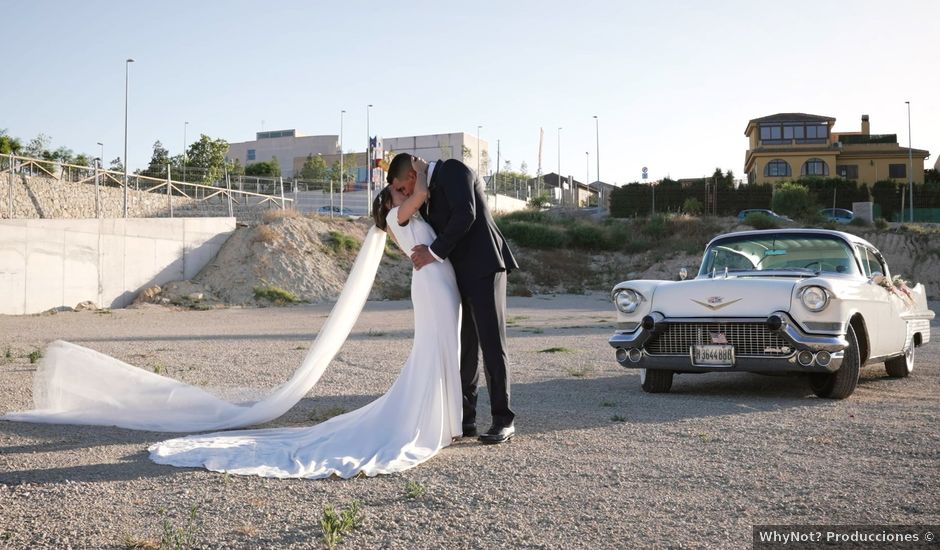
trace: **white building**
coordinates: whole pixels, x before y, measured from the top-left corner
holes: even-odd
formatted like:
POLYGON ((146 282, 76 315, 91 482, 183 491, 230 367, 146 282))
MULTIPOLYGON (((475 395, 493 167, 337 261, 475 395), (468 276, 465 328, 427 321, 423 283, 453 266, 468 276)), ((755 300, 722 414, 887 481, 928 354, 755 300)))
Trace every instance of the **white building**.
POLYGON ((233 161, 237 159, 243 166, 258 162, 266 162, 276 158, 283 176, 290 177, 294 175, 295 158, 305 159, 309 154, 338 155, 340 151, 338 135, 305 136, 293 129, 287 130, 260 132, 256 133, 256 139, 252 141, 234 143, 230 143, 228 152, 226 156, 228 160, 233 161))
MULTIPOLYGON (((269 161, 276 158, 283 176, 292 177, 303 165, 308 155, 323 155, 328 164, 340 154, 339 135, 305 136, 291 129, 257 133, 254 141, 230 143, 227 158, 231 161, 238 160, 243 167, 253 163, 269 161)), ((482 174, 487 174, 490 166, 487 142, 472 134, 456 133, 400 137, 382 138, 382 151, 394 153, 408 152, 429 160, 461 159, 473 170, 479 169, 482 174)), ((351 154, 347 151, 346 162, 358 164, 358 179, 365 180, 364 154, 351 154)))

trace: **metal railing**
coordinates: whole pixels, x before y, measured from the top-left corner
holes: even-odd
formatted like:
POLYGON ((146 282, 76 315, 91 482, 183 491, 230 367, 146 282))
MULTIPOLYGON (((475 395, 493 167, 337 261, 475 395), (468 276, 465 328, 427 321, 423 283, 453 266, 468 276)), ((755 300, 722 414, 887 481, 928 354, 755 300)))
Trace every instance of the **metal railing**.
MULTIPOLYGON (((269 194, 233 189, 231 179, 227 173, 214 185, 173 180, 171 176, 171 167, 167 166, 165 179, 138 174, 127 174, 127 187, 138 192, 166 195, 168 215, 173 218, 175 209, 187 212, 195 212, 209 215, 210 211, 216 215, 225 215, 234 216, 238 213, 256 214, 261 210, 277 208, 293 208, 294 199, 285 196, 283 182, 280 187, 280 193, 269 194), (182 207, 174 205, 174 198, 185 203, 182 207)), ((124 171, 107 170, 97 166, 84 166, 9 154, 0 156, 0 174, 8 174, 8 217, 13 218, 14 196, 14 180, 16 175, 49 177, 61 181, 95 186, 95 200, 96 218, 101 216, 100 186, 124 188, 124 171)))

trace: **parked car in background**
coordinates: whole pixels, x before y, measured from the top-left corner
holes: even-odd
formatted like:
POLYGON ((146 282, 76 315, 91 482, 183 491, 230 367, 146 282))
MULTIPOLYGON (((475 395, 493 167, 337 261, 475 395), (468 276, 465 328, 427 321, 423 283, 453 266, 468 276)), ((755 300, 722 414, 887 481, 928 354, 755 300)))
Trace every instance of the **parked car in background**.
POLYGON ((838 208, 826 208, 819 211, 820 215, 824 217, 828 221, 832 221, 837 223, 848 224, 854 219, 854 214, 851 210, 838 208))
POLYGON ((352 219, 357 219, 361 217, 348 208, 336 206, 325 205, 318 208, 316 212, 319 215, 325 216, 344 217, 352 219))
POLYGON ((791 223, 792 219, 786 216, 780 215, 769 209, 745 209, 738 212, 737 219, 740 221, 744 221, 749 214, 762 214, 779 221, 786 221, 791 223))
POLYGON ((911 287, 893 279, 882 254, 866 240, 844 232, 806 229, 781 229, 731 233, 716 237, 708 244, 696 278, 682 281, 633 280, 618 283, 611 292, 617 315, 617 328, 609 341, 621 366, 640 369, 642 390, 652 393, 669 392, 675 374, 743 371, 770 374, 805 375, 813 392, 820 397, 842 399, 854 393, 862 366, 883 361, 889 377, 906 377, 913 371, 915 348, 930 342, 930 322, 935 313, 928 309, 924 285, 911 287))

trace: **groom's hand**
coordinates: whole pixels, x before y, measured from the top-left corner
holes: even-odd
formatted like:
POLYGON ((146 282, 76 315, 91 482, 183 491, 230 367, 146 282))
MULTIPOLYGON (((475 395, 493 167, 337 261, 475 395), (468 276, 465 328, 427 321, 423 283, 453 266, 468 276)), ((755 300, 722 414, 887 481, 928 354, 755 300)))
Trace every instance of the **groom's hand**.
POLYGON ((417 245, 412 250, 411 258, 415 269, 418 270, 427 265, 436 261, 435 257, 431 253, 427 245, 417 245))

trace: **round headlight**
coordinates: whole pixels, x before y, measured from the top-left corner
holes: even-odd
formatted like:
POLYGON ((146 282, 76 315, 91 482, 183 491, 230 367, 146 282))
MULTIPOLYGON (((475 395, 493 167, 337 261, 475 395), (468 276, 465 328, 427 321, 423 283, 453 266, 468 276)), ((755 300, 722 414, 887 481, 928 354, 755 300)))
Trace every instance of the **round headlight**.
POLYGON ((824 288, 816 286, 811 286, 804 289, 801 294, 801 300, 805 307, 811 311, 816 312, 821 311, 826 308, 829 302, 829 294, 824 288))
POLYGON ((616 306, 621 312, 629 314, 635 312, 642 300, 642 296, 638 293, 630 289, 621 289, 615 294, 614 299, 616 306))

